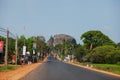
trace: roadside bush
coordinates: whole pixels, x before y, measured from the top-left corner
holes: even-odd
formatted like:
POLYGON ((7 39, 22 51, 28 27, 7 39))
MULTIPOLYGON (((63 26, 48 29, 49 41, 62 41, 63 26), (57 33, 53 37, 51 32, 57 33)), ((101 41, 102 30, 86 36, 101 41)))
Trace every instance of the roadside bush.
POLYGON ((114 64, 120 61, 120 50, 115 50, 106 55, 106 63, 109 63, 112 64, 110 63, 114 64))
POLYGON ((120 50, 117 50, 114 46, 110 46, 106 45, 107 46, 101 46, 96 48, 89 54, 90 60, 92 63, 111 63, 109 64, 114 63, 118 63, 116 62, 120 61, 120 50))
POLYGON ((0 67, 0 72, 4 72, 12 70, 14 70, 20 67, 21 66, 4 66, 0 67))
POLYGON ((116 65, 120 65, 120 61, 116 63, 118 64, 116 65))
POLYGON ((79 62, 82 61, 83 56, 85 56, 87 51, 86 50, 84 47, 79 47, 75 49, 73 53, 75 57, 76 57, 79 62))

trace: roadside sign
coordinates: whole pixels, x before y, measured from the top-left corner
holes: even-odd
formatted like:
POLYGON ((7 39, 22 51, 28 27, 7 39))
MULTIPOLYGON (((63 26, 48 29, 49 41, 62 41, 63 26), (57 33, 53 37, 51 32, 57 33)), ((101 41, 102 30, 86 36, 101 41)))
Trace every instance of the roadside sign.
POLYGON ((33 48, 36 48, 36 43, 33 43, 33 48))
POLYGON ((27 54, 26 53, 26 46, 23 46, 23 55, 27 54))
POLYGON ((40 52, 38 52, 37 55, 40 56, 40 52))
POLYGON ((27 51, 26 54, 30 55, 30 53, 31 52, 27 51))
POLYGON ((3 52, 4 45, 4 41, 0 41, 0 52, 3 52))
POLYGON ((35 54, 35 50, 33 50, 33 54, 35 54))

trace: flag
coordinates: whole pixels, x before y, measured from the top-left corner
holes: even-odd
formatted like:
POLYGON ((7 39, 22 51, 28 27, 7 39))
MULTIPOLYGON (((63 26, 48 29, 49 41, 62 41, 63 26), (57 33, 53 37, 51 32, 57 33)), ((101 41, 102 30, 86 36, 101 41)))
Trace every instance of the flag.
POLYGON ((0 52, 3 52, 4 45, 4 41, 0 41, 0 52))
POLYGON ((4 45, 4 41, 0 41, 0 51, 3 50, 4 45))

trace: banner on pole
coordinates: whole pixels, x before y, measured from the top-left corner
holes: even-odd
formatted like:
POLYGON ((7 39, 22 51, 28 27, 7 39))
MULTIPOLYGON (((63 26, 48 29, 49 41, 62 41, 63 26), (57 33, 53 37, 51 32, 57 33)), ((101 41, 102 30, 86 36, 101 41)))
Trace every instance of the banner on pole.
POLYGON ((4 41, 0 41, 0 52, 2 52, 4 47, 4 41))
POLYGON ((27 54, 26 53, 26 46, 23 46, 23 55, 27 54))

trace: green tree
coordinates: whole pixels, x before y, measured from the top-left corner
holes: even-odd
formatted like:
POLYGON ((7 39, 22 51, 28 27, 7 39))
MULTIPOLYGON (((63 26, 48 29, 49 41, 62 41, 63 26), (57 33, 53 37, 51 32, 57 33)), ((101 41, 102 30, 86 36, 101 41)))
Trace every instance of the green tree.
POLYGON ((85 48, 81 46, 77 46, 74 51, 73 53, 75 57, 76 57, 78 61, 83 61, 83 57, 85 56, 87 52, 85 48))
POLYGON ((68 41, 62 40, 64 41, 60 44, 55 45, 54 49, 58 51, 60 53, 65 54, 63 55, 72 54, 72 50, 73 51, 76 44, 77 43, 70 42, 72 41, 68 41))
POLYGON ((34 37, 31 37, 26 40, 27 50, 31 52, 32 52, 33 48, 33 42, 34 42, 36 41, 32 38, 34 37))
POLYGON ((94 49, 89 53, 90 61, 94 63, 115 63, 120 61, 120 50, 114 47, 115 46, 104 45, 106 46, 101 46, 94 49))
POLYGON ((61 47, 64 55, 72 54, 73 51, 76 44, 76 43, 71 42, 67 41, 63 41, 62 46, 61 47))
POLYGON ((47 43, 48 47, 49 45, 50 52, 53 51, 54 51, 54 46, 56 46, 52 43, 54 43, 54 38, 51 36, 47 43))
POLYGON ((63 50, 62 45, 63 44, 59 44, 55 46, 54 49, 56 53, 62 53, 63 50))
MULTIPOLYGON (((10 58, 11 54, 15 53, 15 39, 11 37, 9 37, 8 40, 8 58, 10 58)), ((0 40, 4 41, 4 43, 3 54, 0 53, 1 58, 0 56, 1 59, 5 54, 6 41, 6 38, 1 36, 0 35, 0 40)))
POLYGON ((35 39, 35 41, 37 45, 37 50, 42 54, 40 55, 44 55, 47 49, 47 46, 45 42, 45 38, 44 40, 42 39, 40 38, 42 37, 37 36, 35 39))
POLYGON ((10 56, 12 54, 15 53, 15 39, 14 39, 10 37, 8 40, 9 40, 8 43, 8 52, 10 56))
POLYGON ((108 45, 115 45, 115 44, 108 36, 104 35, 101 31, 95 30, 90 30, 92 31, 88 31, 81 35, 81 39, 83 40, 84 46, 86 46, 86 48, 92 50, 94 48, 99 47, 97 46, 108 45))
POLYGON ((120 49, 120 42, 116 44, 116 47, 120 49))
POLYGON ((118 62, 120 62, 120 50, 116 50, 118 49, 114 50, 108 54, 106 56, 106 63, 109 63, 114 64, 118 62))
POLYGON ((5 37, 0 36, 0 40, 1 40, 5 42, 5 37))
POLYGON ((23 44, 24 45, 26 45, 26 40, 27 40, 23 34, 21 37, 20 35, 20 38, 18 40, 18 52, 21 53, 22 53, 23 44))

